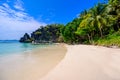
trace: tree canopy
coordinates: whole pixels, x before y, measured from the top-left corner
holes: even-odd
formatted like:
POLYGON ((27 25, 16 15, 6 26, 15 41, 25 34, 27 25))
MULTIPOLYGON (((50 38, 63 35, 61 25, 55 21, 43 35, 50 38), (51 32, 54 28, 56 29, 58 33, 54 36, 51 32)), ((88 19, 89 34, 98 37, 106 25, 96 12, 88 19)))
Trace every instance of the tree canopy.
MULTIPOLYGON (((107 3, 99 3, 97 4, 93 7, 80 13, 79 17, 75 18, 74 20, 70 22, 65 25, 59 24, 52 24, 45 26, 43 26, 38 29, 31 34, 31 41, 44 41, 61 42, 59 41, 71 44, 85 43, 90 44, 98 44, 97 40, 98 41, 103 39, 105 41, 108 36, 110 40, 110 36, 113 35, 112 38, 115 35, 120 33, 120 0, 108 0, 107 3)), ((113 39, 112 41, 114 42, 113 39)), ((116 40, 115 38, 114 40, 116 40)))

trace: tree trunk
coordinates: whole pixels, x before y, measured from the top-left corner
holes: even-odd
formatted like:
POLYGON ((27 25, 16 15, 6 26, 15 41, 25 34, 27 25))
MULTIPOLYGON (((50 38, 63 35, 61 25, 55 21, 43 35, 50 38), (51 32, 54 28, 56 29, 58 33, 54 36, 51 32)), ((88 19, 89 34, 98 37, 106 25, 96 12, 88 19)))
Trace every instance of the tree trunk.
POLYGON ((119 31, 119 18, 117 21, 117 27, 119 31))
POLYGON ((91 44, 94 44, 93 39, 94 32, 91 32, 91 44))
POLYGON ((102 39, 103 37, 102 28, 100 26, 100 33, 102 39))
POLYGON ((87 34, 89 41, 89 43, 91 43, 91 39, 89 34, 87 34))

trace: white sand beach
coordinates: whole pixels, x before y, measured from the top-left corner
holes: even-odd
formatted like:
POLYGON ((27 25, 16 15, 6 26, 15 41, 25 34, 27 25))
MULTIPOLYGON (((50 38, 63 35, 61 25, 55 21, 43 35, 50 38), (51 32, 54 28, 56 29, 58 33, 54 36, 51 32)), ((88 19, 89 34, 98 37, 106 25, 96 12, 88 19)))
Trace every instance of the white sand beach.
POLYGON ((103 47, 98 46, 82 45, 67 45, 67 49, 68 49, 67 53, 65 57, 54 69, 50 71, 47 75, 40 79, 38 80, 120 80, 120 49, 116 49, 103 47))

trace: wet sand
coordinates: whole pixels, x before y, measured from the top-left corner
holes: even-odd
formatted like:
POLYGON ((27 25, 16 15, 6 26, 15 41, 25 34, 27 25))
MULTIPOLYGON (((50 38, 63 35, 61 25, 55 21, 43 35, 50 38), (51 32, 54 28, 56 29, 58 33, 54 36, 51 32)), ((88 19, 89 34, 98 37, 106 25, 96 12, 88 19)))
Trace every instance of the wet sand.
POLYGON ((61 45, 54 45, 56 46, 53 46, 49 47, 51 46, 42 49, 38 49, 24 53, 11 55, 7 56, 4 56, 0 57, 0 80, 38 80, 44 76, 54 68, 55 68, 57 64, 59 64, 66 54, 66 50, 67 51, 65 46, 61 45))
POLYGON ((39 79, 40 80, 120 80, 120 49, 116 49, 103 47, 98 46, 82 45, 68 45, 67 48, 68 50, 64 59, 51 71, 45 76, 44 77, 39 79))

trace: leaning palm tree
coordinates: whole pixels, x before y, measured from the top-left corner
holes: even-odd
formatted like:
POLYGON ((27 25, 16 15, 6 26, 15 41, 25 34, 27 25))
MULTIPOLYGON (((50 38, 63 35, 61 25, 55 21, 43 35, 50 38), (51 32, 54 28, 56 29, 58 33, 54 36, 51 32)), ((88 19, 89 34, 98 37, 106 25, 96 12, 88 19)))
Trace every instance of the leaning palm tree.
POLYGON ((89 20, 89 25, 96 27, 96 29, 100 29, 99 30, 101 37, 103 37, 103 30, 105 26, 106 26, 108 21, 106 20, 108 20, 107 17, 106 12, 105 14, 106 6, 106 5, 98 3, 98 5, 94 6, 96 7, 91 8, 89 12, 91 15, 88 19, 89 19, 88 22, 89 20))

